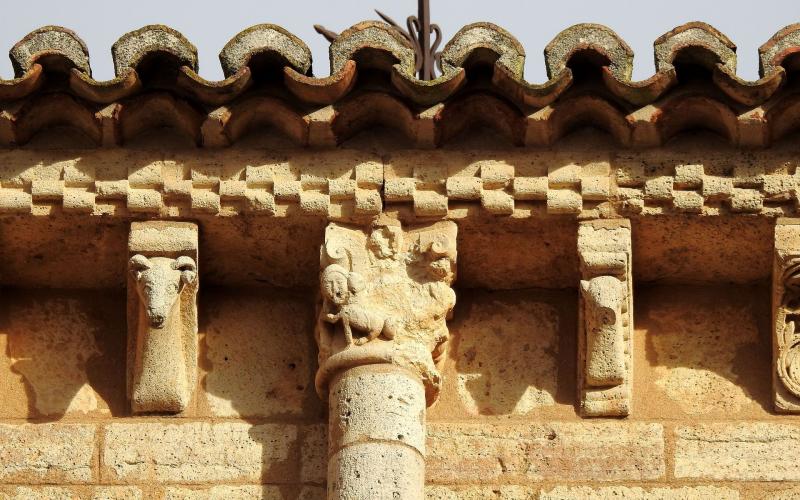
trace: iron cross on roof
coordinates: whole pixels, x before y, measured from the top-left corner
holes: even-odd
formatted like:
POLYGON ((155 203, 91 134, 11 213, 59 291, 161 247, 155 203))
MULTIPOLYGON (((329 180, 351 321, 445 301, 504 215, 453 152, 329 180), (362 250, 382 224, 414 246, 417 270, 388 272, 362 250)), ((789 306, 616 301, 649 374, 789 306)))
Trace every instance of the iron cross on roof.
MULTIPOLYGON (((380 11, 376 10, 381 19, 398 31, 413 47, 415 54, 415 70, 421 80, 431 80, 435 78, 434 63, 438 65, 441 71, 440 52, 436 52, 442 38, 440 26, 430 23, 430 9, 429 0, 418 0, 418 16, 408 16, 406 21, 407 29, 406 31, 391 18, 380 11), (432 44, 430 38, 435 35, 432 44)), ((331 42, 336 38, 338 34, 319 25, 314 25, 315 30, 331 42)))

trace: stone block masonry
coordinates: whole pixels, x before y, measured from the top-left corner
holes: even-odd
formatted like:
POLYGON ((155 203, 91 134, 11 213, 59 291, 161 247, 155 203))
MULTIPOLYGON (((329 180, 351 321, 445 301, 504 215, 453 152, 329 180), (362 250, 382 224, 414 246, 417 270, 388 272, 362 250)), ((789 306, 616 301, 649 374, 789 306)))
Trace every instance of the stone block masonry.
POLYGON ((565 29, 544 49, 549 81, 533 84, 524 80, 525 52, 513 35, 489 22, 467 25, 442 46, 440 76, 427 82, 416 79, 417 53, 392 24, 370 20, 331 34, 331 76, 311 76, 310 52, 301 39, 271 23, 254 26, 234 36, 219 54, 226 80, 210 83, 197 75, 197 50, 182 34, 158 24, 123 35, 112 48, 117 78, 103 83, 92 78, 88 50, 75 33, 55 25, 35 30, 10 49, 15 77, 0 84, 0 500, 363 500, 800 499, 800 269, 800 204, 798 64, 800 25, 780 29, 759 50, 761 76, 752 83, 737 77, 735 45, 716 29, 698 21, 680 26, 654 40, 656 74, 642 82, 630 81, 633 53, 622 39, 604 25, 584 24, 565 29))

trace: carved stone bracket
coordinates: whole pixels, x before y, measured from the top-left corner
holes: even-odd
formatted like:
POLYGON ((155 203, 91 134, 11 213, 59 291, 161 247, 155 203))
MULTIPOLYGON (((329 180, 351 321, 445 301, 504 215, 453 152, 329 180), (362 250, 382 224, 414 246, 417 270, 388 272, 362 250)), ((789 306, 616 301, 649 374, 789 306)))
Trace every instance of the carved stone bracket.
POLYGON ((128 394, 133 412, 162 412, 177 413, 186 409, 193 395, 197 377, 197 310, 196 299, 198 287, 198 231, 195 223, 167 222, 133 222, 131 226, 129 241, 128 282, 128 394))
POLYGON ((450 220, 404 230, 396 219, 380 219, 367 229, 332 223, 326 228, 325 243, 321 250, 320 294, 322 298, 315 335, 319 348, 319 367, 315 386, 321 397, 329 401, 328 499, 373 498, 424 499, 425 409, 437 399, 442 379, 435 363, 444 355, 449 334, 446 322, 455 304, 455 294, 451 287, 455 274, 457 226, 450 220), (368 475, 367 470, 379 471, 368 475))
POLYGON ((773 382, 774 404, 777 411, 787 413, 800 413, 800 332, 796 332, 800 315, 800 219, 779 219, 776 225, 775 234, 772 305, 773 313, 773 382))
POLYGON ((631 234, 629 220, 589 220, 580 224, 578 232, 578 249, 581 265, 578 350, 578 379, 581 390, 581 413, 585 416, 627 416, 631 413, 632 393, 632 336, 633 328, 631 256, 631 234))

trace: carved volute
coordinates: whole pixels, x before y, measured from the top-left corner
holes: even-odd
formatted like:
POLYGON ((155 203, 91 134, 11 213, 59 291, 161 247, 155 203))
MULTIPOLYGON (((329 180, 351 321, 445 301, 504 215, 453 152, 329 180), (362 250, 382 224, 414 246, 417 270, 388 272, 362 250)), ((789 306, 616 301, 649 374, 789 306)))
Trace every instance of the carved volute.
POLYGON ((438 394, 441 382, 435 363, 443 355, 449 335, 446 322, 455 304, 455 294, 451 288, 455 275, 456 249, 456 225, 448 221, 404 231, 396 220, 378 221, 366 230, 333 223, 328 226, 321 254, 320 290, 322 301, 318 318, 316 337, 319 348, 319 370, 316 383, 319 394, 325 399, 330 378, 338 371, 360 365, 389 363, 398 365, 417 373, 425 385, 428 404, 432 403, 438 394))
POLYGON ((328 402, 329 430, 328 499, 381 498, 391 489, 392 498, 422 500, 425 496, 426 408, 437 399, 441 385, 441 376, 435 364, 444 355, 449 335, 446 322, 455 304, 455 294, 451 287, 456 271, 456 225, 450 221, 403 229, 397 220, 379 219, 369 227, 361 228, 332 223, 327 228, 321 253, 320 302, 315 336, 319 347, 319 368, 316 378, 317 393, 328 402), (370 468, 381 469, 380 475, 367 475, 360 472, 370 468))

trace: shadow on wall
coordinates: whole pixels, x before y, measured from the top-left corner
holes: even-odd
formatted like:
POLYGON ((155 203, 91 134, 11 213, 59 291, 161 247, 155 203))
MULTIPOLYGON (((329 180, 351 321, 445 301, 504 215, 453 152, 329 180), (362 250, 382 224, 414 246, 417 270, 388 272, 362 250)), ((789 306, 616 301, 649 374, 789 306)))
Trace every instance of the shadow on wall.
POLYGON ((530 289, 515 291, 492 292, 472 290, 459 290, 454 320, 450 323, 451 334, 450 357, 455 361, 445 374, 444 407, 453 403, 449 399, 456 396, 463 412, 480 415, 524 415, 558 405, 575 406, 575 342, 577 303, 577 292, 573 290, 551 290, 530 289))
MULTIPOLYGON (((758 417, 773 413, 771 383, 770 297, 768 287, 763 284, 756 286, 677 286, 637 287, 635 298, 634 419, 662 418, 671 415, 758 417)), ((486 416, 571 416, 577 408, 576 379, 577 293, 573 290, 529 290, 491 292, 472 290, 459 290, 455 316, 450 325, 452 339, 442 398, 432 412, 436 418, 449 418, 459 413, 486 416)))
MULTIPOLYGON (((326 443, 324 406, 315 393, 312 379, 316 370, 316 348, 313 337, 314 294, 301 291, 253 289, 216 289, 206 287, 200 293, 200 379, 202 387, 188 411, 171 419, 171 424, 182 425, 217 419, 208 425, 203 445, 183 458, 197 461, 198 474, 218 474, 219 481, 237 481, 248 486, 215 486, 209 494, 220 496, 250 495, 257 498, 320 498, 324 496, 326 443), (229 449, 231 442, 238 443, 233 450, 229 449)), ((37 422, 55 421, 65 417, 107 418, 130 415, 126 394, 126 299, 124 290, 14 290, 9 290, 0 313, 0 368, 10 375, 0 378, 0 418, 27 418, 37 422)), ((144 415, 139 422, 163 422, 144 415)))
POLYGON ((754 286, 719 286, 697 287, 668 286, 638 287, 635 296, 635 323, 638 335, 643 335, 648 370, 638 369, 637 378, 648 384, 634 393, 641 395, 644 389, 651 397, 646 401, 654 415, 663 415, 664 408, 677 407, 683 414, 729 416, 748 412, 773 413, 771 383, 770 292, 766 285, 754 286))
POLYGON ((20 376, 15 380, 12 376, 0 389, 0 393, 4 393, 4 413, 10 417, 43 420, 57 420, 67 414, 88 414, 98 416, 118 416, 126 413, 125 381, 125 347, 126 337, 125 296, 124 291, 32 290, 17 290, 6 294, 4 306, 0 311, 0 335, 6 336, 5 362, 9 364, 11 372, 20 376))
POLYGON ((317 366, 314 336, 314 293, 310 291, 280 290, 258 288, 246 289, 206 288, 200 294, 200 355, 202 387, 198 413, 212 417, 239 418, 252 425, 249 430, 250 439, 261 445, 262 453, 259 471, 250 471, 251 482, 275 485, 268 487, 279 489, 283 498, 304 498, 324 486, 326 445, 324 406, 316 394, 313 381, 317 366))

